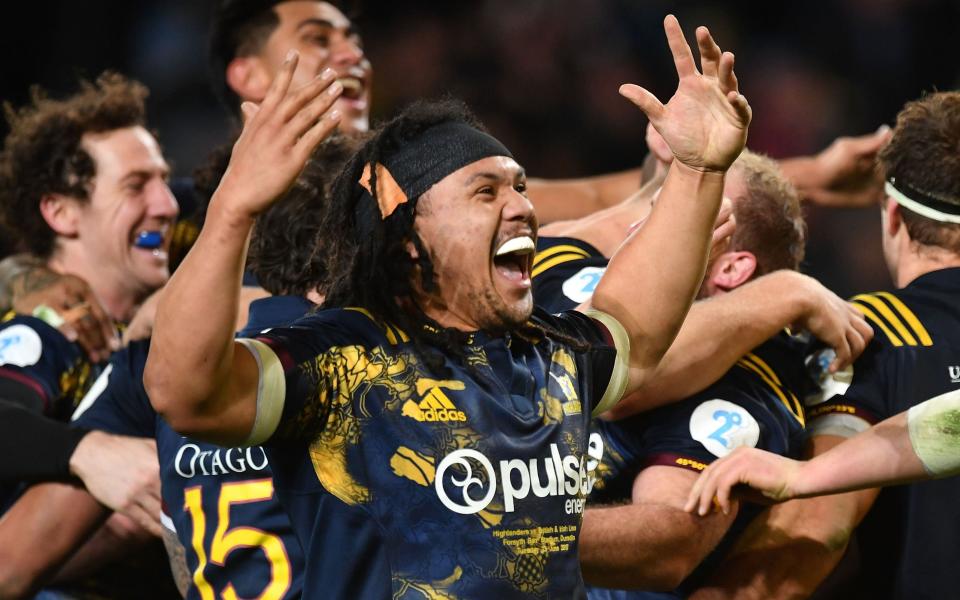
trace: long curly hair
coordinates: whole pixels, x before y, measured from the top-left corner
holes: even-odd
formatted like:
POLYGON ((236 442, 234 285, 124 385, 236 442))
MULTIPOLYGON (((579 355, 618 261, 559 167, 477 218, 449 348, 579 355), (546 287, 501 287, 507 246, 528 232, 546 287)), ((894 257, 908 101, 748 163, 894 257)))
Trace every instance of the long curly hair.
MULTIPOLYGON (((326 307, 360 306, 366 309, 378 319, 396 326, 406 333, 430 372, 446 377, 445 356, 460 364, 466 364, 466 344, 469 334, 452 328, 444 328, 427 316, 417 303, 414 284, 419 271, 419 287, 426 292, 434 291, 437 285, 430 257, 414 228, 417 211, 417 197, 401 204, 386 218, 381 218, 377 201, 376 168, 371 168, 370 195, 365 194, 358 184, 365 167, 382 163, 383 159, 431 127, 449 122, 462 122, 481 131, 486 130, 462 102, 453 98, 439 101, 418 101, 373 132, 370 138, 348 162, 334 183, 329 203, 316 245, 316 251, 326 265, 327 278, 324 287, 326 307), (418 257, 413 259, 407 251, 409 243, 416 248, 418 257)), ((584 347, 583 343, 555 330, 528 322, 519 332, 538 337, 549 337, 579 349, 584 347)))
POLYGON ((56 235, 46 222, 39 209, 40 199, 47 194, 61 194, 82 200, 88 200, 96 170, 94 160, 82 146, 83 135, 91 133, 101 133, 145 124, 144 102, 148 92, 144 85, 115 73, 105 72, 93 82, 82 81, 78 92, 63 100, 50 99, 38 86, 31 90, 32 102, 17 110, 8 103, 3 106, 10 129, 0 156, 0 203, 3 219, 10 230, 17 233, 25 250, 46 259, 53 252, 56 235))

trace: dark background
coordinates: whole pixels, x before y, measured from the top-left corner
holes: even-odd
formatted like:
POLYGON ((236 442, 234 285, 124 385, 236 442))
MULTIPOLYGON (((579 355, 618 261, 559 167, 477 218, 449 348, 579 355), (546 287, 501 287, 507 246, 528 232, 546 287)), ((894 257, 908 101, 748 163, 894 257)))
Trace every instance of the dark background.
MULTIPOLYGON (((748 146, 776 157, 814 153, 837 136, 865 133, 891 121, 903 103, 928 91, 954 89, 960 82, 957 47, 960 6, 958 0, 842 0, 786 3, 631 0, 490 0, 483 2, 357 2, 341 7, 356 19, 374 68, 374 119, 385 116, 416 97, 453 93, 466 99, 495 134, 503 140, 532 175, 548 177, 573 177, 627 168, 639 164, 645 152, 642 114, 617 94, 618 85, 626 81, 645 85, 666 101, 677 83, 661 26, 664 15, 674 11, 689 34, 698 23, 708 25, 723 48, 735 51, 741 88, 755 109, 748 146)), ((30 84, 39 83, 56 95, 72 91, 79 76, 93 77, 105 68, 118 70, 146 83, 152 91, 149 104, 150 118, 178 175, 188 175, 210 148, 228 139, 229 124, 207 85, 205 38, 211 0, 137 0, 7 3, 0 23, 0 98, 18 104, 26 101, 30 84)), ((811 208, 807 211, 811 232, 806 269, 843 295, 889 285, 879 247, 878 210, 830 210, 811 208)))

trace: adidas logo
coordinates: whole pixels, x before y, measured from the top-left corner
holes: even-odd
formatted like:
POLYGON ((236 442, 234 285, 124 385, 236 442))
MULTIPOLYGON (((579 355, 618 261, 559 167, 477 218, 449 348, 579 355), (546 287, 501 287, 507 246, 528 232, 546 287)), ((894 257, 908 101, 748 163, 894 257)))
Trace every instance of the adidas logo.
POLYGON ((467 421, 465 413, 457 408, 446 394, 438 387, 432 387, 419 403, 409 400, 403 405, 402 415, 421 422, 463 422, 467 421))

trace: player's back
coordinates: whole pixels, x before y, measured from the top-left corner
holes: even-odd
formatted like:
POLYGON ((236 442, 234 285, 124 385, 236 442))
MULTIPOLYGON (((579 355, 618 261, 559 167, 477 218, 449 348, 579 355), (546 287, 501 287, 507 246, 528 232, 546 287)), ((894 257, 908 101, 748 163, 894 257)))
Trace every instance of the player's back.
MULTIPOLYGON (((833 396, 809 408, 812 430, 828 435, 854 416, 871 424, 904 411, 929 398, 960 387, 960 268, 938 270, 917 278, 903 289, 855 296, 853 301, 875 329, 875 339, 849 372, 827 380, 833 396)), ((885 488, 856 532, 860 569, 854 598, 934 599, 956 597, 960 586, 960 571, 955 566, 960 559, 960 477, 885 488)))
MULTIPOLYGON (((176 433, 152 408, 141 382, 149 348, 149 339, 132 343, 114 356, 101 389, 94 390, 78 412, 76 424, 120 434, 156 438, 160 468, 164 526, 175 533, 184 549, 184 559, 191 578, 186 597, 190 600, 210 600, 223 597, 252 597, 289 600, 301 597, 304 566, 302 551, 286 513, 277 500, 273 489, 273 474, 264 449, 260 447, 228 448, 187 438, 176 433)), ((269 327, 288 323, 305 313, 311 305, 300 298, 270 297, 254 302, 251 308, 251 327, 245 332, 252 334, 269 327)))

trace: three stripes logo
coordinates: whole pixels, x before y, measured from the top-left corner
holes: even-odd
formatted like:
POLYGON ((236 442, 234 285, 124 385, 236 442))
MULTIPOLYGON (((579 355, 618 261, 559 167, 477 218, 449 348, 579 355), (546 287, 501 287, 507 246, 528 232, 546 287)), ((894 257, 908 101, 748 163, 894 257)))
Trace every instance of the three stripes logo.
POLYGON ((762 359, 754 353, 749 353, 736 362, 738 366, 752 372, 760 378, 777 397, 787 410, 801 425, 805 425, 805 415, 802 405, 794 393, 784 385, 774 370, 762 359))
POLYGON ((898 298, 888 292, 878 292, 870 294, 860 294, 851 299, 854 306, 887 337, 891 344, 896 347, 907 346, 932 346, 933 342, 931 336, 914 313, 898 298))
POLYGON ((417 391, 422 400, 418 402, 411 400, 407 400, 402 407, 402 415, 420 422, 463 422, 467 420, 465 413, 458 409, 442 388, 453 390, 464 390, 464 382, 453 380, 435 380, 423 378, 417 381, 417 391))
POLYGON ((566 262, 590 258, 590 254, 585 250, 577 246, 568 244, 551 247, 535 254, 532 270, 531 277, 534 278, 553 267, 566 262))

